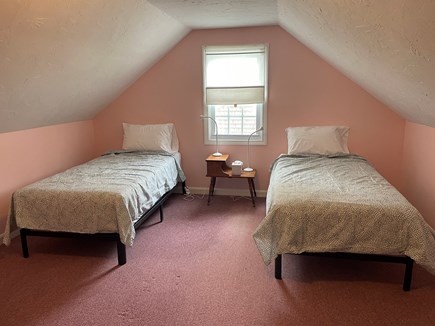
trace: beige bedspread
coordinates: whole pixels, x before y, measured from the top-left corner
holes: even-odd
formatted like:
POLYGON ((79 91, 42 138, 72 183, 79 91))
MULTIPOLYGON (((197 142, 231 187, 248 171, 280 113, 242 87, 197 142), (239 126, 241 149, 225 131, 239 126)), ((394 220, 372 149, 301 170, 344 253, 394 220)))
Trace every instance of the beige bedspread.
POLYGON ((177 159, 177 153, 172 154, 145 152, 134 152, 120 151, 106 154, 88 162, 29 185, 18 190, 13 194, 3 242, 9 246, 10 240, 10 232, 17 227, 49 231, 58 231, 84 233, 119 233, 121 241, 127 245, 132 245, 135 235, 134 223, 164 194, 185 178, 177 159))
POLYGON ((336 157, 316 156, 296 156, 282 155, 273 163, 266 203, 266 215, 252 236, 264 261, 267 265, 276 258, 277 254, 311 252, 338 252, 365 253, 389 255, 406 255, 435 275, 435 231, 427 224, 418 211, 363 158, 353 155, 345 155, 336 157))

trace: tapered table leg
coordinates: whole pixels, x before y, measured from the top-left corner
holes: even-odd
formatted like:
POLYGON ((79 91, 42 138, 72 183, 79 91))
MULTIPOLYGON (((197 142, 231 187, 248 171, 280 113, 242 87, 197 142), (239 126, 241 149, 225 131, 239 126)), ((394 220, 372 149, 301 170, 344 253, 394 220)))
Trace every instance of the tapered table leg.
POLYGON ((254 207, 255 207, 255 203, 254 194, 255 192, 253 184, 253 179, 251 178, 246 179, 248 180, 249 189, 250 193, 253 206, 254 207))
POLYGON ((210 182, 209 190, 208 199, 207 205, 209 205, 211 197, 214 193, 215 184, 216 180, 216 177, 211 177, 210 182))

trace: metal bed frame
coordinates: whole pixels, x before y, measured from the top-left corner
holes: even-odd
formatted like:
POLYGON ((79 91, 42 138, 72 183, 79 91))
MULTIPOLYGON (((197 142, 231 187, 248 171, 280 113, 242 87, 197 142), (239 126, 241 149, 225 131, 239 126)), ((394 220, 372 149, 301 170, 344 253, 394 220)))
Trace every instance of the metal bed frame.
MULTIPOLYGON (((29 255, 27 236, 57 237, 58 238, 81 238, 115 241, 117 245, 118 265, 122 265, 126 264, 126 246, 120 240, 119 233, 104 233, 86 234, 70 232, 61 232, 37 230, 22 228, 20 231, 21 242, 23 257, 28 259, 29 255)), ((136 229, 142 224, 159 208, 160 219, 157 223, 163 222, 163 210, 162 206, 163 204, 173 192, 176 186, 166 193, 146 212, 135 222, 134 227, 136 229)), ((186 194, 186 186, 185 181, 182 184, 182 190, 183 194, 186 194)))
MULTIPOLYGON (((335 258, 350 259, 369 261, 385 262, 394 263, 398 263, 405 264, 405 270, 403 284, 403 291, 410 291, 412 278, 413 265, 414 261, 410 257, 404 256, 391 256, 371 254, 344 253, 339 252, 337 253, 332 253, 328 252, 322 253, 315 253, 305 252, 298 255, 316 256, 331 257, 335 258)), ((278 254, 278 255, 275 259, 275 279, 282 279, 282 254, 278 254)))

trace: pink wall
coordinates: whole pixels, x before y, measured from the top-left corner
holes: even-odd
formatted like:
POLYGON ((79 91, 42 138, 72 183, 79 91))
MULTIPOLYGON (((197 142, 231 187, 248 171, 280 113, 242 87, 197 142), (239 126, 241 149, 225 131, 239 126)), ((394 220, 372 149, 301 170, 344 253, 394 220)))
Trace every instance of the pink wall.
POLYGON ((51 175, 92 158, 94 154, 94 142, 93 125, 92 121, 81 122, 58 125, 47 127, 7 133, 0 133, 0 153, 2 153, 0 163, 1 178, 0 189, 0 234, 3 233, 12 193, 18 188, 45 177, 51 175))
POLYGON ((435 151, 433 147, 435 143, 435 128, 428 127, 423 125, 408 122, 406 123, 403 156, 404 194, 408 199, 421 213, 428 223, 435 229, 435 151))
MULTIPOLYGON (((209 180, 205 176, 205 158, 214 150, 213 145, 203 145, 203 123, 198 116, 203 113, 202 100, 202 46, 217 44, 269 43, 269 69, 268 134, 268 145, 251 147, 251 165, 258 169, 256 187, 260 190, 267 190, 270 164, 281 153, 286 152, 287 144, 284 130, 287 126, 340 124, 350 126, 350 150, 365 157, 391 182, 400 189, 401 185, 401 176, 400 172, 405 121, 336 70, 278 26, 267 27, 213 30, 199 30, 191 32, 171 51, 138 80, 123 94, 95 118, 95 131, 97 152, 101 153, 109 149, 120 148, 122 143, 122 122, 141 124, 171 122, 175 123, 179 137, 184 169, 189 187, 207 187, 209 180)), ((230 160, 246 160, 246 146, 221 146, 219 151, 230 154, 230 160)), ((226 188, 234 187, 248 189, 243 180, 218 180, 217 187, 226 188)))

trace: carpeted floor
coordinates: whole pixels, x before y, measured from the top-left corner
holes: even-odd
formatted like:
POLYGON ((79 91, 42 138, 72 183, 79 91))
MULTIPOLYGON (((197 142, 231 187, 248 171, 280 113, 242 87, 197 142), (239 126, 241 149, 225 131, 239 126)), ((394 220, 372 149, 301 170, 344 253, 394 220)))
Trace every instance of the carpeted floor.
MULTIPOLYGON (((206 198, 197 197, 188 201, 181 195, 173 195, 164 207, 165 218, 164 223, 140 227, 133 247, 127 249, 127 265, 117 266, 116 245, 106 242, 72 239, 29 238, 30 258, 22 259, 19 238, 14 239, 10 247, 0 246, 0 325, 267 325, 435 325, 435 278, 419 266, 415 267, 411 292, 402 292, 403 265, 286 255, 283 260, 283 281, 274 280, 273 266, 264 266, 251 235, 265 214, 264 198, 257 199, 257 207, 253 208, 249 200, 215 195, 209 207, 206 198)), ((157 213, 147 224, 153 224, 158 218, 157 213)))

